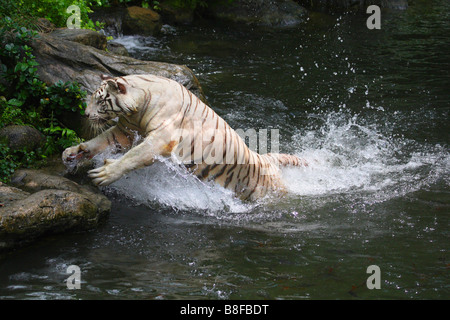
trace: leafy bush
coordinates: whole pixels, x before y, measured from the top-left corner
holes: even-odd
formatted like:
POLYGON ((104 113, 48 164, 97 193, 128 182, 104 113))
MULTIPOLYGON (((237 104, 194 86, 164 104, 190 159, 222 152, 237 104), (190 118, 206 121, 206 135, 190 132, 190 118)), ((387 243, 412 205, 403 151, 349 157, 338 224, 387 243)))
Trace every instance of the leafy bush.
POLYGON ((29 45, 33 38, 38 36, 36 32, 20 26, 16 21, 6 17, 0 29, 0 73, 3 80, 0 84, 0 128, 11 124, 28 125, 36 128, 46 136, 46 142, 44 146, 32 153, 21 150, 12 152, 4 145, 0 145, 0 152, 2 156, 0 164, 0 180, 5 181, 12 171, 19 165, 27 165, 40 159, 44 159, 49 155, 59 152, 64 148, 82 142, 74 131, 65 127, 57 118, 64 112, 79 112, 83 114, 85 106, 84 100, 86 93, 75 83, 68 83, 58 82, 49 86, 40 80, 37 73, 37 63, 29 45))
POLYGON ((0 143, 0 182, 8 183, 11 176, 17 168, 22 167, 30 167, 34 166, 39 163, 45 159, 38 155, 35 151, 19 150, 11 150, 6 144, 0 143))
MULTIPOLYGON (((118 5, 127 6, 135 5, 140 6, 147 8, 152 8, 156 10, 160 10, 160 4, 165 3, 177 8, 194 9, 198 7, 207 7, 209 2, 216 2, 221 0, 98 0, 92 1, 92 5, 105 7, 110 6, 118 5)), ((231 2, 234 0, 223 0, 221 1, 226 1, 231 2)))
POLYGON ((73 14, 65 12, 70 5, 76 5, 80 8, 81 28, 86 29, 95 29, 96 26, 89 17, 88 14, 92 12, 91 7, 91 1, 79 0, 0 0, 0 17, 10 16, 14 20, 18 20, 22 26, 31 27, 34 25, 36 18, 45 18, 54 23, 56 27, 65 27, 67 19, 73 14))

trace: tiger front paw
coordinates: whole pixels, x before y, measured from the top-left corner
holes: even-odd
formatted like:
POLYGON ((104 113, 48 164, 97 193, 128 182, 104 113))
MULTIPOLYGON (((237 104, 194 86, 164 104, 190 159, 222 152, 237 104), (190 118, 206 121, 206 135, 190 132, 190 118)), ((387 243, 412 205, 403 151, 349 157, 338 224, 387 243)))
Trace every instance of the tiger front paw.
POLYGON ((74 160, 79 160, 84 157, 88 154, 90 153, 86 144, 84 143, 79 144, 79 145, 65 149, 62 155, 62 159, 64 163, 67 162, 76 161, 74 160))
POLYGON ((92 180, 95 185, 100 186, 106 186, 118 180, 122 175, 120 170, 117 165, 117 160, 111 159, 107 159, 104 161, 104 165, 98 168, 88 171, 88 175, 92 180))

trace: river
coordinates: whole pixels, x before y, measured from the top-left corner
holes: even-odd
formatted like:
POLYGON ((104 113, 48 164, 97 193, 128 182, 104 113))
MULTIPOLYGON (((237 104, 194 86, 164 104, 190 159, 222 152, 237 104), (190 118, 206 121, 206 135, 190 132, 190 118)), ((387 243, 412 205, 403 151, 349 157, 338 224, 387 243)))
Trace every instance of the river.
POLYGON ((304 25, 288 29, 244 28, 205 21, 191 26, 164 26, 162 35, 155 37, 124 36, 117 40, 126 46, 134 57, 187 65, 197 75, 211 107, 235 129, 279 130, 280 151, 298 155, 310 163, 309 167, 284 170, 288 193, 283 199, 251 203, 239 201, 222 188, 195 180, 167 161, 133 173, 103 190, 113 202, 112 212, 103 226, 89 232, 49 236, 29 246, 10 253, 0 260, 0 299, 450 299, 449 257, 450 161, 449 153, 450 65, 450 4, 447 0, 417 1, 405 11, 383 11, 380 31, 366 28, 367 14, 329 15, 314 13, 304 25), (81 290, 67 290, 67 267, 74 264, 80 268, 81 290), (373 274, 367 268, 378 265, 380 289, 369 289, 366 281, 373 274))

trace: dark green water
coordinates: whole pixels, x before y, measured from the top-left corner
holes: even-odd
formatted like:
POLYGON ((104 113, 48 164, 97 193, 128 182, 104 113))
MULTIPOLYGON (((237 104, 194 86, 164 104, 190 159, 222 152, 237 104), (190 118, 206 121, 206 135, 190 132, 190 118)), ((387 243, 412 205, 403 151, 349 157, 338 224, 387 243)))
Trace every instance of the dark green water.
POLYGON ((367 30, 365 15, 326 16, 315 14, 303 27, 284 30, 245 29, 205 24, 187 27, 167 27, 163 35, 156 38, 126 37, 120 39, 136 57, 188 65, 198 76, 211 106, 235 129, 280 129, 280 151, 297 154, 312 163, 308 169, 291 169, 284 172, 290 194, 282 200, 257 203, 242 203, 220 188, 194 180, 172 165, 163 163, 131 174, 104 191, 114 200, 113 210, 105 225, 88 233, 53 236, 4 256, 0 261, 0 298, 37 299, 410 299, 450 299, 449 240, 450 193, 449 189, 450 3, 444 0, 414 2, 406 12, 382 12, 382 30, 367 30), (67 267, 74 264, 81 268, 81 290, 66 289, 67 267), (369 290, 366 285, 369 265, 378 265, 381 272, 381 289, 369 290))

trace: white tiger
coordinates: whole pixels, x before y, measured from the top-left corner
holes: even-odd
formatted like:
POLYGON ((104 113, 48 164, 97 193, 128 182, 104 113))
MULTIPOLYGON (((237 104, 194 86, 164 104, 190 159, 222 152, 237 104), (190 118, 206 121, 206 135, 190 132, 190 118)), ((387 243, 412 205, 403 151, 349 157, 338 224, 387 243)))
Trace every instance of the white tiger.
POLYGON ((88 174, 96 185, 107 186, 129 172, 152 164, 157 156, 175 156, 195 175, 202 180, 212 180, 224 187, 233 190, 237 196, 244 200, 260 198, 270 192, 284 192, 284 186, 281 178, 279 165, 307 166, 307 162, 292 155, 272 153, 261 155, 249 149, 242 138, 219 116, 209 107, 188 90, 176 81, 153 75, 131 75, 117 78, 102 76, 103 81, 99 89, 94 92, 85 113, 94 127, 102 128, 108 120, 118 117, 118 123, 91 140, 66 149, 63 153, 63 160, 67 161, 74 158, 91 157, 112 145, 127 152, 119 160, 107 159, 101 167, 89 171, 88 174), (137 133, 144 138, 142 142, 132 148, 132 143, 137 133))

